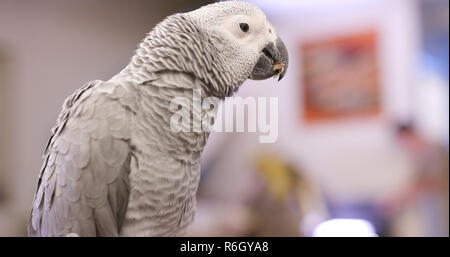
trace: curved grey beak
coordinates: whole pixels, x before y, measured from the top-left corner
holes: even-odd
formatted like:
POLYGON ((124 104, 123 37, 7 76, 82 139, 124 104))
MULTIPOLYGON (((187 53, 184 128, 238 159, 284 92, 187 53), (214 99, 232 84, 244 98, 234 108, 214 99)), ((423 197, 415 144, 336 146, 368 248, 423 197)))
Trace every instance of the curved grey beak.
POLYGON ((249 78, 255 80, 263 80, 272 77, 278 77, 279 82, 284 76, 287 70, 288 66, 288 53, 286 48, 282 40, 278 37, 274 43, 270 43, 264 47, 260 56, 249 78))

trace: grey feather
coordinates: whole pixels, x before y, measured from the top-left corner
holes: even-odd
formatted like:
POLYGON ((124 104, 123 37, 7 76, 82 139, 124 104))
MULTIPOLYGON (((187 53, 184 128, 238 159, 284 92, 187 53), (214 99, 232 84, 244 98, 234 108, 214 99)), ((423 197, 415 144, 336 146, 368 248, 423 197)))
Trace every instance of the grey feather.
MULTIPOLYGON (((182 236, 188 225, 193 221, 196 201, 195 197, 200 177, 200 156, 208 138, 209 132, 178 132, 170 130, 170 118, 175 111, 170 109, 170 102, 176 97, 183 97, 192 102, 192 89, 201 89, 202 97, 214 97, 222 99, 233 94, 251 73, 261 49, 248 51, 211 28, 219 25, 227 17, 238 15, 254 15, 265 24, 265 16, 256 6, 242 2, 232 1, 213 4, 188 13, 169 16, 154 28, 141 43, 128 66, 108 81, 93 81, 86 84, 66 99, 45 150, 44 158, 33 202, 28 229, 29 236, 65 236, 70 233, 76 233, 81 236, 182 236)), ((204 110, 199 110, 189 106, 191 110, 206 115, 204 110)))
POLYGON ((47 162, 40 177, 32 211, 31 220, 28 229, 30 235, 52 236, 63 235, 69 233, 77 233, 81 236, 93 236, 97 235, 113 236, 118 234, 117 224, 121 224, 124 217, 123 211, 126 207, 129 191, 122 178, 122 173, 128 177, 129 147, 128 140, 130 136, 129 129, 122 129, 123 124, 129 124, 129 111, 110 95, 104 92, 106 86, 99 81, 94 81, 81 88, 66 100, 61 114, 48 145, 46 157, 47 162), (81 130, 82 126, 105 123, 101 132, 98 127, 92 130, 81 130), (111 209, 110 205, 114 205, 114 210, 121 213, 114 215, 104 210, 111 209), (113 229, 106 229, 107 224, 115 224, 113 229), (100 104, 105 104, 109 109, 98 108, 100 104), (108 197, 109 190, 115 194, 113 198, 108 197), (98 86, 102 86, 103 91, 97 92, 98 86), (110 115, 113 109, 119 115, 110 115), (114 203, 110 203, 109 199, 114 199, 114 203), (84 93, 90 97, 83 97, 84 93), (121 197, 119 202, 117 196, 121 197))

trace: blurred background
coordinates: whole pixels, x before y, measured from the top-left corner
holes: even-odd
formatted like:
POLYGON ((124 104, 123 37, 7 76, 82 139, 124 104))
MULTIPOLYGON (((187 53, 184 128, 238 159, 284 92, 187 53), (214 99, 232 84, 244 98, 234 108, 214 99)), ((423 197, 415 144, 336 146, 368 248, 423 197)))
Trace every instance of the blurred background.
MULTIPOLYGON (((449 152, 449 2, 445 0, 276 0, 248 0, 262 8, 289 50, 290 66, 286 76, 279 84, 274 80, 246 82, 236 95, 278 97, 278 140, 271 144, 259 144, 259 133, 213 133, 202 157, 202 173, 195 221, 187 232, 191 236, 449 236, 449 152)), ((153 26, 169 14, 192 10, 212 1, 143 1, 97 0, 93 1, 45 0, 38 1, 0 0, 0 236, 25 236, 28 217, 45 146, 64 99, 83 84, 94 79, 108 80, 126 65, 140 41, 153 26)))

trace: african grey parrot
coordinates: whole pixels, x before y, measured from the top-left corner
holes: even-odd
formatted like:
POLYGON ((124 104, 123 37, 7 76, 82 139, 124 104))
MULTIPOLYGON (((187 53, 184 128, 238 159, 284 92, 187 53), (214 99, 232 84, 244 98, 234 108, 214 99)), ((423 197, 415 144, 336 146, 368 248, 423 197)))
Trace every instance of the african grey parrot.
POLYGON ((66 99, 46 148, 28 226, 29 236, 171 236, 182 235, 193 220, 195 208, 195 198, 200 176, 200 155, 206 143, 209 133, 204 131, 173 131, 170 127, 170 118, 174 111, 168 107, 175 97, 192 98, 192 89, 200 89, 202 98, 212 96, 222 99, 233 94, 247 78, 259 80, 275 76, 284 77, 288 64, 288 56, 286 48, 260 9, 252 4, 236 1, 228 1, 207 5, 190 12, 171 15, 155 26, 141 43, 131 61, 123 70, 108 81, 95 80, 86 84, 66 99))

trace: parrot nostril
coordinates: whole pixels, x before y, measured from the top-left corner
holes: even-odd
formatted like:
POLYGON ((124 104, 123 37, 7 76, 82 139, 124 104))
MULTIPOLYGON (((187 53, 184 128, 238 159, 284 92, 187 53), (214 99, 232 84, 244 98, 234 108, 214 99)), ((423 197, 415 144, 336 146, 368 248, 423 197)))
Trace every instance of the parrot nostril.
POLYGON ((273 60, 274 60, 273 56, 272 55, 268 49, 266 48, 265 47, 262 51, 264 55, 273 60))

